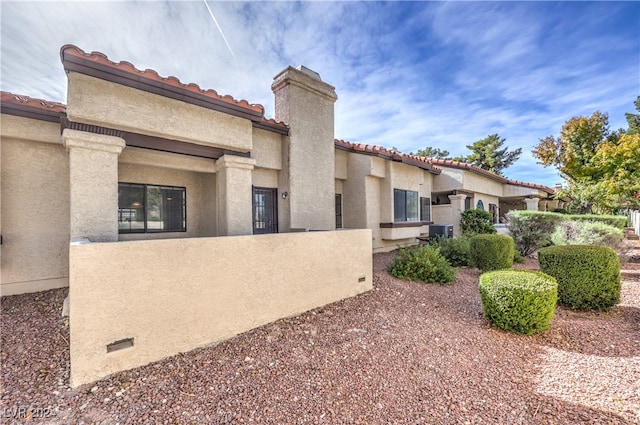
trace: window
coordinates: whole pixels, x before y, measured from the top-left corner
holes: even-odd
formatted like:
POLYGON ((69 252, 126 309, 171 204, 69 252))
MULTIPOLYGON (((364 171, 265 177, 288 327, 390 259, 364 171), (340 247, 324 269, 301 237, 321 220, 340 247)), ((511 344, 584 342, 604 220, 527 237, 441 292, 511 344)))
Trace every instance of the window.
POLYGON ((465 203, 465 211, 471 209, 472 198, 468 196, 467 197, 464 201, 465 203))
POLYGON ((431 221, 431 199, 429 198, 424 197, 420 197, 420 221, 424 221, 429 222, 431 221))
POLYGON ((482 200, 478 200, 476 207, 476 209, 478 209, 484 211, 484 205, 482 200))
POLYGON ((119 183, 118 192, 119 199, 118 214, 119 233, 181 232, 186 232, 186 187, 176 187, 127 183, 119 183))
POLYGON ((342 218, 342 194, 335 194, 335 205, 336 225, 336 229, 340 229, 343 227, 342 218))
POLYGON ((398 189, 394 189, 394 222, 418 221, 418 192, 398 189))

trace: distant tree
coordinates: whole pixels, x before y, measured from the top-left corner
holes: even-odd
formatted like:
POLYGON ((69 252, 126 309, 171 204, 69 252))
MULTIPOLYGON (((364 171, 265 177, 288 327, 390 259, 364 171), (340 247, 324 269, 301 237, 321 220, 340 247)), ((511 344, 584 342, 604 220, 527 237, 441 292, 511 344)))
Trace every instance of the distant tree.
MULTIPOLYGON (((629 130, 610 131, 607 114, 597 111, 589 117, 579 116, 567 120, 563 126, 559 137, 549 136, 541 140, 532 153, 543 166, 554 166, 567 181, 569 187, 559 195, 570 197, 581 212, 611 212, 621 207, 640 208, 640 176, 640 134, 638 126, 640 115, 626 114, 629 130)), ((640 96, 634 104, 640 109, 640 96)))
POLYGON ((629 128, 626 133, 631 135, 636 134, 640 134, 640 97, 639 95, 634 103, 636 108, 637 114, 630 113, 626 113, 625 115, 629 128))
POLYGON ((464 158, 454 158, 457 160, 461 160, 470 164, 502 176, 502 171, 510 166, 519 159, 522 152, 521 147, 509 153, 508 147, 502 148, 506 140, 502 138, 497 134, 492 134, 466 147, 472 152, 464 158))
POLYGON ((441 150, 438 148, 428 146, 423 149, 418 150, 416 153, 411 152, 410 154, 413 155, 424 157, 442 159, 451 159, 449 151, 445 150, 441 150))
POLYGON ((569 119, 563 126, 559 137, 549 136, 542 138, 532 152, 543 166, 555 166, 562 176, 571 183, 593 175, 597 170, 593 162, 593 158, 599 146, 608 140, 614 140, 619 135, 610 133, 607 114, 597 111, 589 117, 580 116, 569 119))

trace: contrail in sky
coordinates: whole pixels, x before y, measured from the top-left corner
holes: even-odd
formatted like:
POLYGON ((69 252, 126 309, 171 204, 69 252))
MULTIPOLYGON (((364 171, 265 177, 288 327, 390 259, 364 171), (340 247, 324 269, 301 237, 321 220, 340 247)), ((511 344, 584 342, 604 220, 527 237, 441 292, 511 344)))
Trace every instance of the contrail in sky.
POLYGON ((209 13, 220 33, 227 47, 231 53, 233 57, 237 60, 235 55, 224 34, 222 29, 218 23, 218 22, 208 4, 206 0, 203 0, 204 3, 209 13))

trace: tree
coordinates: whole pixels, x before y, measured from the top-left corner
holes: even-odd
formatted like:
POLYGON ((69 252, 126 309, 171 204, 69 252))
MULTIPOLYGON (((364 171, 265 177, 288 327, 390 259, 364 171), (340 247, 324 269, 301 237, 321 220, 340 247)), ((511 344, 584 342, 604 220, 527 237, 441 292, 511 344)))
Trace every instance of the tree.
POLYGON ((628 113, 625 114, 629 129, 626 133, 631 135, 640 133, 640 97, 639 95, 634 103, 638 114, 628 113))
POLYGON ((447 159, 445 160, 451 159, 449 151, 445 150, 441 150, 438 148, 428 146, 423 149, 418 150, 415 154, 412 152, 409 154, 423 157, 442 159, 447 159))
POLYGON ((509 153, 508 147, 502 148, 506 140, 502 138, 497 134, 492 134, 466 147, 473 153, 462 158, 463 161, 502 176, 502 171, 510 166, 519 159, 522 152, 521 147, 509 153))
MULTIPOLYGON (((610 212, 622 207, 640 208, 640 154, 640 134, 638 126, 640 115, 626 114, 630 129, 610 132, 607 114, 597 111, 589 117, 580 116, 569 119, 563 126, 559 137, 549 136, 541 140, 532 153, 543 166, 555 166, 570 186, 559 195, 571 197, 581 212, 610 212)), ((636 107, 640 112, 640 97, 635 102, 636 107)))
POLYGON ((549 136, 541 140, 532 152, 542 166, 555 166, 563 177, 571 184, 587 177, 593 176, 597 172, 597 168, 592 160, 599 146, 609 139, 614 140, 618 135, 610 133, 607 114, 597 111, 589 117, 580 116, 569 119, 563 126, 559 137, 549 136))

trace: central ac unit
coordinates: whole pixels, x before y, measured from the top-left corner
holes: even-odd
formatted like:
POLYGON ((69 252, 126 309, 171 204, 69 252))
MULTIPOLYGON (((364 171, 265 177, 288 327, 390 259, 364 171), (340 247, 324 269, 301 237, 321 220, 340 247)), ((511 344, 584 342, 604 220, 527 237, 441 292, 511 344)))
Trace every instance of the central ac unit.
POLYGON ((440 237, 445 238, 453 238, 453 225, 445 225, 433 224, 429 226, 429 239, 440 237))

